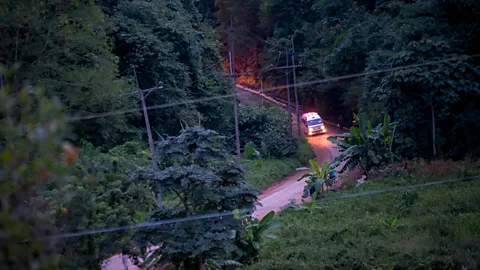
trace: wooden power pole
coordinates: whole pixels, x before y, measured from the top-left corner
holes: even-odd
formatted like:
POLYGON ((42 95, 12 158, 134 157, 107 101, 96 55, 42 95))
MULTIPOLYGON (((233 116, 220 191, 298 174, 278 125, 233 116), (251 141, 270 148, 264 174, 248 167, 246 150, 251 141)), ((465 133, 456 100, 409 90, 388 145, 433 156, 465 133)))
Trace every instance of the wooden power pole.
POLYGON ((294 87, 295 107, 296 111, 297 129, 297 134, 301 136, 300 125, 299 104, 296 80, 296 75, 295 58, 295 54, 294 41, 292 37, 291 41, 292 51, 292 63, 293 81, 294 87))
MULTIPOLYGON (((143 90, 140 88, 135 68, 134 66, 133 69, 136 81, 138 94, 140 98, 142 106, 143 114, 144 117, 147 130, 148 139, 150 148, 152 161, 152 168, 154 169, 158 169, 155 148, 153 139, 149 120, 146 103, 145 99, 144 92, 149 92, 154 90, 164 88, 162 87, 157 87, 150 89, 143 90)), ((157 205, 160 209, 163 208, 163 203, 161 187, 158 183, 157 186, 157 205)))
POLYGON ((234 113, 235 131, 236 152, 237 164, 240 164, 241 162, 240 139, 239 136, 238 110, 236 84, 236 76, 234 66, 234 45, 232 37, 233 37, 233 19, 231 14, 230 17, 230 40, 231 50, 229 54, 230 66, 230 74, 232 86, 233 96, 234 113))
MULTIPOLYGON (((285 52, 286 61, 286 65, 282 67, 278 67, 268 69, 270 70, 274 70, 285 69, 286 83, 287 93, 288 99, 287 97, 288 105, 289 124, 290 142, 290 149, 293 153, 294 150, 293 137, 293 132, 291 114, 291 108, 290 89, 288 71, 288 69, 293 69, 297 67, 301 67, 303 65, 295 65, 292 62, 292 66, 289 66, 288 49, 288 47, 285 52)), ((298 100, 296 96, 297 114, 297 120, 298 118, 298 100)), ((293 80, 296 80, 295 76, 293 80)), ((294 85, 294 86, 296 90, 296 85, 294 85)))
MULTIPOLYGON (((289 126, 290 146, 290 150, 292 154, 294 152, 293 137, 291 113, 291 108, 290 91, 289 80, 288 71, 289 70, 285 69, 286 82, 287 94, 288 108, 289 126)), ((288 68, 289 63, 288 54, 288 49, 287 47, 285 51, 286 61, 286 65, 288 68)))

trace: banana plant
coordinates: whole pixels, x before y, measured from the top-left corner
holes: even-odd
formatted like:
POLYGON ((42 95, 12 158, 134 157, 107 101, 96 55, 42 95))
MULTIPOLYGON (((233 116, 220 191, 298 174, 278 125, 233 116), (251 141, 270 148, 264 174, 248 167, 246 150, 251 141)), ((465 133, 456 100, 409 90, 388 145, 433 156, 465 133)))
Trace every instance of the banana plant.
POLYGON ((241 217, 242 221, 242 227, 237 231, 234 239, 234 243, 238 248, 235 255, 236 255, 235 261, 245 264, 252 264, 258 257, 261 246, 262 246, 264 237, 274 239, 276 239, 276 236, 271 234, 264 234, 269 230, 282 226, 282 224, 278 222, 274 222, 273 219, 275 212, 271 211, 261 219, 253 218, 249 215, 241 217))
POLYGON ((334 170, 335 166, 331 164, 327 161, 319 167, 314 160, 308 160, 312 168, 302 167, 295 169, 298 171, 305 171, 309 172, 300 177, 297 181, 301 181, 305 179, 306 184, 302 197, 305 198, 317 192, 317 195, 322 194, 326 192, 328 187, 333 185, 335 179, 329 176, 334 170))
POLYGON ((395 229, 398 225, 399 220, 396 218, 390 218, 388 219, 383 220, 381 219, 380 221, 383 225, 384 226, 389 229, 395 229))
POLYGON ((354 117, 359 126, 351 127, 350 132, 329 137, 328 140, 337 145, 342 155, 337 156, 333 163, 337 165, 345 161, 345 165, 340 169, 341 173, 347 169, 352 170, 359 164, 367 177, 368 172, 373 166, 381 167, 401 159, 401 157, 394 152, 393 146, 395 133, 396 123, 391 123, 390 115, 385 115, 383 124, 379 124, 377 127, 373 128, 371 123, 367 118, 366 114, 360 114, 359 116, 355 115, 354 117))

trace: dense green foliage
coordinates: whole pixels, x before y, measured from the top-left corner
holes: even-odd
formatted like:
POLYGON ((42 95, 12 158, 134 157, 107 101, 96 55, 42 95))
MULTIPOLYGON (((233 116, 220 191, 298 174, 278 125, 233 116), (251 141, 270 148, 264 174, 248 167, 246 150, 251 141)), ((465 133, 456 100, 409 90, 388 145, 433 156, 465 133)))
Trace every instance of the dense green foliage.
POLYGON ((251 142, 255 145, 262 156, 269 157, 283 157, 289 155, 288 114, 282 109, 272 107, 268 108, 256 108, 244 105, 240 105, 239 114, 239 129, 242 135, 241 138, 245 143, 251 142))
POLYGON ((314 201, 317 196, 325 194, 327 191, 328 193, 328 188, 332 186, 335 180, 335 179, 330 177, 332 172, 335 167, 331 165, 329 161, 325 161, 320 167, 313 159, 309 161, 311 168, 303 167, 297 168, 298 171, 304 171, 308 172, 301 176, 297 181, 305 180, 306 185, 304 186, 304 190, 302 196, 303 198, 307 198, 311 194, 314 201))
MULTIPOLYGON (((123 145, 112 149, 107 153, 101 153, 87 142, 82 148, 81 157, 75 167, 69 171, 69 182, 62 186, 54 182, 49 185, 49 189, 46 195, 52 209, 51 213, 55 220, 56 228, 61 232, 70 232, 136 224, 144 221, 150 211, 156 208, 155 197, 151 191, 148 183, 128 181, 127 176, 139 166, 145 166, 148 162, 148 152, 141 151, 145 147, 136 143, 128 142, 123 145)), ((62 269, 98 269, 102 262, 107 259, 113 254, 125 252, 132 248, 132 231, 128 230, 122 231, 64 239, 59 241, 58 252, 62 254, 60 262, 62 269)))
POLYGON ((314 157, 313 149, 306 139, 301 138, 297 140, 297 151, 295 157, 275 158, 262 157, 259 159, 242 159, 242 165, 246 171, 246 175, 245 180, 256 188, 261 189, 265 188, 270 185, 275 183, 287 176, 298 167, 308 164, 309 159, 314 157))
POLYGON ((367 119, 367 115, 363 113, 359 117, 355 117, 359 127, 354 126, 350 129, 350 133, 341 134, 329 137, 328 140, 335 144, 339 149, 341 154, 334 159, 332 166, 336 167, 345 161, 345 164, 340 168, 340 172, 344 172, 347 168, 352 171, 358 164, 362 169, 366 176, 372 167, 383 168, 392 163, 400 161, 401 156, 395 153, 394 145, 394 141, 399 141, 395 136, 395 131, 397 123, 390 123, 390 116, 385 114, 383 123, 373 128, 371 122, 367 119))
MULTIPOLYGON (((149 220, 154 221, 173 218, 181 218, 216 212, 223 213, 237 209, 253 207, 256 201, 257 191, 245 181, 243 168, 234 162, 225 146, 225 139, 213 131, 198 127, 184 129, 179 136, 169 137, 158 144, 158 164, 159 170, 148 168, 139 170, 133 177, 135 182, 150 181, 159 183, 164 190, 174 194, 174 205, 157 210, 150 214, 149 220)), ((196 265, 201 268, 210 259, 221 257, 234 252, 237 248, 232 240, 236 231, 242 225, 236 220, 228 216, 221 219, 202 219, 170 224, 160 227, 151 227, 138 231, 135 242, 140 244, 144 255, 147 255, 147 247, 151 245, 163 247, 148 256, 145 263, 149 265, 160 265, 170 262, 179 267, 190 269, 196 265)))
MULTIPOLYGON (((91 1, 64 1, 48 0, 44 1, 28 0, 15 1, 7 0, 0 3, 0 30, 2 34, 0 45, 0 61, 10 72, 6 77, 12 86, 12 91, 16 91, 26 83, 45 88, 48 95, 59 96, 71 114, 84 116, 121 109, 133 105, 120 93, 131 90, 131 86, 125 81, 116 78, 118 60, 112 52, 112 47, 106 32, 106 21, 100 8, 91 1)), ((85 122, 75 123, 74 130, 76 135, 98 145, 112 146, 123 141, 127 138, 138 138, 139 131, 126 125, 126 119, 123 115, 90 120, 85 122)))
MULTIPOLYGON (((355 198, 349 198, 318 203, 312 214, 308 214, 292 209, 283 211, 276 220, 285 224, 281 228, 272 231, 279 239, 265 245, 261 251, 259 262, 246 269, 439 269, 477 269, 480 256, 480 245, 477 240, 480 236, 480 200, 477 194, 480 190, 480 182, 476 180, 471 182, 462 182, 421 188, 414 191, 399 191, 355 198)), ((439 180, 444 178, 478 175, 480 166, 476 165, 476 169, 465 171, 464 167, 475 168, 474 164, 438 163, 424 166, 420 162, 411 177, 389 177, 365 183, 359 188, 344 194, 328 193, 327 198, 373 190, 403 186, 439 180), (436 174, 432 177, 431 171, 439 171, 438 167, 447 168, 447 175, 436 174)))
MULTIPOLYGON (((0 64, 5 65, 10 72, 2 78, 11 83, 12 91, 17 91, 26 83, 45 88, 48 95, 58 96, 66 106, 70 114, 81 117, 125 109, 130 110, 139 106, 136 94, 136 84, 132 67, 136 68, 139 86, 144 89, 155 87, 162 81, 164 88, 148 94, 147 105, 155 105, 225 94, 226 89, 215 75, 222 67, 217 50, 216 34, 211 26, 213 22, 208 12, 212 5, 201 5, 202 13, 189 1, 174 0, 162 1, 126 0, 118 1, 87 1, 83 0, 61 1, 47 0, 41 1, 25 0, 17 1, 7 0, 0 3, 0 28, 2 35, 0 46, 0 64)), ((206 127, 221 129, 230 126, 231 109, 225 99, 150 111, 152 126, 161 136, 178 132, 180 119, 191 124, 201 121, 206 127)), ((130 113, 73 122, 75 136, 71 136, 74 141, 86 140, 105 150, 129 140, 140 139, 144 125, 140 113, 130 113)))
MULTIPOLYGON (((200 22, 201 14, 187 1, 174 0, 162 1, 131 0, 113 1, 104 0, 104 8, 113 26, 113 35, 115 46, 114 52, 119 58, 120 71, 124 71, 135 65, 140 88, 145 89, 155 87, 159 82, 163 83, 164 89, 152 92, 148 97, 146 105, 154 105, 212 96, 225 93, 226 88, 222 87, 214 73, 222 68, 216 46, 216 36, 211 27, 204 23, 200 22)), ((227 126, 225 121, 229 116, 225 101, 214 100, 207 103, 200 103, 173 107, 150 112, 152 125, 155 130, 162 135, 167 134, 174 134, 179 131, 180 127, 179 121, 182 120, 191 125, 198 123, 200 119, 208 127, 218 129, 227 126)), ((131 70, 127 75, 134 75, 131 70)))
MULTIPOLYGON (((374 125, 382 120, 383 114, 391 114, 393 121, 398 122, 396 133, 401 144, 398 150, 405 156, 441 157, 462 158, 469 154, 478 154, 479 143, 477 130, 478 126, 480 92, 479 81, 479 57, 464 59, 469 55, 480 54, 480 3, 473 0, 418 0, 414 1, 352 0, 329 1, 325 0, 305 0, 292 2, 284 0, 266 0, 248 1, 249 5, 234 4, 235 1, 217 0, 221 13, 231 13, 237 26, 243 25, 251 33, 267 41, 263 42, 248 33, 238 32, 239 36, 248 35, 262 44, 255 55, 238 53, 237 58, 251 59, 253 55, 258 57, 258 66, 250 69, 264 71, 257 75, 257 87, 260 77, 268 77, 273 74, 278 75, 270 83, 284 84, 283 69, 274 72, 263 69, 271 64, 281 66, 286 64, 282 51, 289 47, 292 39, 298 52, 302 51, 298 58, 303 59, 303 67, 297 70, 297 81, 307 82, 313 80, 433 62, 450 59, 452 61, 402 69, 330 82, 325 84, 303 86, 299 92, 300 101, 303 106, 318 111, 324 118, 337 121, 342 114, 346 125, 351 123, 353 113, 366 112, 374 125)), ((285 91, 277 91, 277 95, 285 97, 285 91)), ((226 23, 225 15, 220 15, 219 20, 226 23)))
POLYGON ((234 239, 235 245, 239 247, 238 251, 235 254, 235 260, 243 264, 250 264, 258 260, 258 257, 260 250, 264 243, 265 238, 275 239, 276 237, 271 234, 266 234, 269 230, 280 227, 281 223, 272 221, 275 215, 275 211, 271 211, 261 219, 253 218, 249 215, 242 217, 242 227, 237 232, 234 239))
MULTIPOLYGON (((216 73, 223 71, 221 58, 217 52, 217 37, 213 28, 216 24, 213 1, 198 2, 177 0, 157 1, 128 0, 122 1, 102 0, 98 1, 76 0, 62 1, 48 0, 36 1, 26 0, 16 1, 0 1, 0 29, 2 33, 0 44, 0 89, 6 91, 5 83, 9 83, 9 99, 3 99, 1 148, 5 153, 5 185, 13 188, 5 189, 4 214, 17 208, 19 215, 4 220, 17 225, 16 240, 6 242, 11 243, 44 235, 44 226, 54 232, 63 233, 134 224, 144 221, 155 206, 155 186, 149 181, 138 182, 129 180, 131 171, 150 165, 150 155, 141 136, 145 134, 143 116, 133 111, 140 106, 136 95, 137 81, 140 88, 151 88, 162 84, 164 89, 147 94, 147 105, 159 105, 212 97, 226 93, 227 89, 216 73), (81 147, 78 163, 59 172, 53 170, 60 155, 57 148, 65 138, 81 147), (48 97, 57 96, 64 105, 67 115, 57 113, 57 108, 32 92, 32 100, 28 100, 28 91, 35 91, 31 86, 40 86, 48 97), (43 134, 46 127, 38 127, 34 137, 26 137, 37 125, 57 119, 59 123, 55 134, 43 134), (11 183, 34 181, 37 170, 41 170, 41 177, 47 184, 16 186, 11 183), (69 117, 72 130, 68 133, 59 127, 69 117), (22 222, 39 226, 36 236, 29 232, 37 227, 24 228, 22 222), (21 160, 10 164, 10 151, 21 160), (20 178, 10 179, 17 169, 23 171, 20 178), (41 141, 32 141, 36 135, 43 136, 41 141), (25 218, 27 211, 34 213, 25 218), (11 196, 15 200, 6 204, 11 196)), ((102 261, 114 254, 136 251, 137 246, 132 242, 132 230, 62 239, 54 243, 32 243, 31 254, 27 244, 24 253, 18 251, 19 246, 2 245, 5 267, 26 268, 37 260, 44 264, 50 262, 43 254, 62 254, 54 264, 64 269, 99 269, 102 261)), ((229 135, 233 128, 231 100, 213 99, 208 102, 174 106, 149 111, 155 141, 180 130, 180 122, 205 126, 229 135)), ((243 174, 241 167, 225 174, 243 174)), ((172 198, 172 194, 166 193, 166 202, 172 198)))
MULTIPOLYGON (((0 225, 2 233, 0 263, 0 269, 55 269, 56 259, 53 255, 55 241, 42 239, 53 233, 52 224, 48 211, 48 204, 42 195, 46 187, 46 183, 52 175, 59 181, 65 180, 62 176, 67 164, 62 159, 62 139, 66 132, 65 118, 62 112, 63 108, 57 100, 48 100, 38 89, 23 89, 14 95, 9 87, 5 87, 0 93, 0 101, 3 105, 0 109, 0 161, 1 165, 0 170, 2 177, 0 192, 0 225)), ((72 161, 68 157, 65 161, 72 161)))
MULTIPOLYGON (((367 72, 374 74, 318 85, 307 85, 299 89, 300 101, 304 108, 318 111, 326 120, 336 120, 341 114, 348 123, 353 113, 360 113, 359 127, 331 139, 343 151, 333 165, 345 160, 347 168, 360 164, 370 178, 387 173, 400 157, 450 158, 457 159, 479 155, 480 80, 479 59, 465 57, 480 53, 480 2, 473 0, 360 0, 300 0, 296 1, 276 0, 0 0, 0 173, 1 177, 0 200, 0 269, 99 269, 106 258, 119 253, 147 259, 145 264, 158 266, 168 262, 177 268, 201 269, 252 263, 257 258, 264 230, 272 219, 271 213, 263 220, 233 218, 231 211, 255 206, 259 189, 272 184, 313 157, 312 149, 305 139, 295 138, 296 152, 290 152, 288 130, 290 116, 279 108, 239 106, 240 136, 245 168, 234 162, 234 125, 229 82, 224 75, 229 38, 235 41, 235 72, 251 71, 237 80, 241 83, 268 86, 285 83, 284 69, 269 70, 269 66, 292 64, 284 55, 292 41, 298 52, 294 64, 303 64, 297 71, 297 82, 367 72), (134 230, 121 230, 74 237, 44 238, 52 234, 65 234, 219 212, 226 215, 221 218, 196 220, 134 230), (148 151, 144 118, 139 111, 138 88, 155 90, 145 93, 152 130, 156 151, 148 151), (227 36, 231 14, 234 38, 227 36), (155 204, 161 193, 164 200, 164 208, 155 204), (148 246, 161 246, 148 255, 148 246), (390 115, 394 124, 388 118, 381 124, 384 114, 390 115)), ((363 268, 362 259, 380 254, 374 266, 387 266, 385 257, 394 253, 401 267, 423 264, 435 267, 461 266, 478 259, 476 243, 466 243, 462 237, 478 237, 476 184, 470 184, 470 191, 459 187, 451 188, 451 205, 438 206, 441 186, 426 195, 404 194, 398 214, 391 206, 394 197, 381 195, 382 205, 377 209, 370 200, 353 211, 353 204, 338 202, 346 210, 318 211, 314 202, 303 201, 312 214, 307 221, 315 225, 320 220, 333 228, 348 226, 334 234, 314 234, 314 225, 304 235, 324 244, 348 236, 347 245, 359 245, 345 251, 318 249, 325 257, 324 266, 340 252, 347 254, 333 263, 333 268, 363 268), (397 252, 395 245, 388 246, 383 240, 400 241, 412 238, 415 254, 397 252), (362 232, 377 237, 370 243, 362 238, 362 232), (446 250, 453 248, 464 251, 464 258, 446 250), (382 219, 378 228, 371 224, 372 216, 382 219), (429 238, 413 233, 414 229, 430 233, 429 238), (439 225, 443 234, 436 235, 432 228, 439 225), (350 228, 353 220, 358 220, 360 227, 350 228), (453 227, 461 222, 463 231, 453 227)), ((279 260, 268 266, 298 268, 293 243, 288 243, 279 260), (284 258, 294 258, 290 265, 284 258)), ((327 182, 326 167, 321 170, 313 162, 307 189, 327 182)), ((285 99, 285 91, 279 90, 273 93, 285 99)), ((403 172, 407 182, 416 182, 403 172)), ((288 211, 284 220, 296 215, 288 211)))

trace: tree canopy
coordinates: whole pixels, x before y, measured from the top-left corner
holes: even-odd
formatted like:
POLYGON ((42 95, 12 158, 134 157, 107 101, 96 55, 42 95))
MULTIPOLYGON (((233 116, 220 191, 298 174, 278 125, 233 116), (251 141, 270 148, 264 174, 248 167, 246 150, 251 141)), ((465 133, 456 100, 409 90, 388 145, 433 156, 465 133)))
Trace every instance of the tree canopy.
MULTIPOLYGON (((297 58, 302 60, 302 68, 297 69, 297 83, 367 72, 376 74, 355 77, 321 84, 304 86, 299 91, 300 104, 311 109, 317 109, 325 119, 337 120, 340 115, 351 122, 353 113, 365 112, 375 124, 381 122, 384 114, 389 114, 398 122, 397 133, 402 144, 400 152, 405 156, 444 157, 461 158, 479 146, 475 130, 478 126, 475 116, 478 112, 479 86, 479 57, 467 58, 478 54, 480 41, 479 26, 480 6, 478 1, 465 0, 461 1, 439 0, 397 1, 367 0, 358 1, 344 0, 334 2, 322 0, 285 1, 281 0, 263 0, 246 7, 225 1, 217 1, 220 10, 219 21, 225 20, 223 13, 231 13, 239 23, 254 22, 259 23, 246 24, 249 31, 263 39, 256 54, 239 54, 238 58, 250 58, 259 55, 259 69, 267 67, 273 63, 268 59, 279 59, 272 64, 282 66, 287 63, 279 55, 278 49, 291 50, 290 39, 294 43, 296 50, 301 52, 297 58), (409 68, 408 65, 424 65, 409 68), (383 69, 392 71, 377 73, 383 69), (435 63, 443 60, 452 60, 447 62, 435 63)), ((285 77, 281 76, 271 82, 285 85, 285 77)), ((286 97, 285 91, 276 91, 276 95, 286 97)), ((256 77, 270 77, 263 74, 256 77)))
MULTIPOLYGON (((141 169, 133 176, 136 181, 149 181, 158 182, 163 189, 171 193, 173 197, 171 205, 151 213, 149 220, 154 221, 165 219, 189 217, 216 212, 223 213, 235 210, 253 207, 256 202, 257 191, 244 180, 244 172, 241 166, 236 164, 225 147, 225 139, 213 131, 198 127, 184 129, 179 136, 168 138, 158 144, 159 171, 151 168, 141 169)), ((188 269, 195 265, 205 265, 207 259, 232 253, 237 249, 233 241, 237 230, 241 225, 239 220, 227 216, 220 219, 206 219, 175 223, 156 228, 152 227, 139 231, 136 235, 136 242, 140 243, 144 255, 148 254, 147 246, 161 246, 161 248, 149 255, 145 264, 160 265, 170 262, 188 269)))

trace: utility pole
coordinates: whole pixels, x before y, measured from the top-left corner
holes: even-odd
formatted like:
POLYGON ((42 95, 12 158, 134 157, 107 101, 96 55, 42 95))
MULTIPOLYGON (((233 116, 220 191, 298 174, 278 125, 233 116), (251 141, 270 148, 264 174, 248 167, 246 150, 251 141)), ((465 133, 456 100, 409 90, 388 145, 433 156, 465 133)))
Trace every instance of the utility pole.
POLYGON ((297 90, 296 79, 295 57, 295 53, 294 42, 293 37, 291 40, 292 52, 292 62, 293 80, 294 88, 295 104, 296 110, 297 130, 297 134, 300 135, 301 135, 300 128, 300 122, 299 107, 299 103, 297 90))
POLYGON ((236 152, 237 164, 241 163, 240 140, 239 135, 238 112, 237 95, 236 86, 236 82, 234 66, 234 45, 232 37, 233 37, 233 19, 231 14, 230 17, 230 38, 231 52, 229 53, 230 67, 230 74, 232 86, 233 96, 234 114, 235 130, 236 152))
MULTIPOLYGON (((151 153, 152 163, 152 168, 154 169, 158 169, 155 149, 152 134, 148 115, 146 103, 144 93, 146 91, 152 91, 159 88, 156 87, 151 89, 143 90, 140 88, 135 68, 134 66, 133 69, 137 86, 138 93, 141 101, 143 113, 146 125, 149 143, 151 153)), ((162 193, 160 184, 157 183, 157 205, 161 210, 163 207, 163 201, 161 193, 162 193)))
MULTIPOLYGON (((285 69, 286 83, 287 93, 288 99, 287 97, 288 104, 288 108, 289 126, 290 146, 290 150, 292 154, 294 152, 293 137, 292 125, 291 112, 290 90, 289 83, 288 69, 285 69)), ((286 63, 287 68, 289 64, 288 55, 288 48, 286 48, 285 52, 286 62, 286 63)))
MULTIPOLYGON (((302 67, 302 65, 294 65, 294 62, 290 67, 289 64, 288 53, 288 49, 287 47, 285 53, 286 61, 286 65, 282 67, 278 67, 268 69, 270 70, 274 70, 285 69, 286 83, 287 92, 288 98, 288 107, 289 123, 290 143, 290 149, 292 152, 294 151, 292 123, 291 112, 290 90, 288 73, 288 69, 296 68, 297 67, 302 67)), ((297 114, 297 119, 298 117, 298 112, 297 114)))
POLYGON ((143 113, 146 125, 148 137, 149 144, 152 157, 152 167, 156 167, 157 165, 155 161, 156 161, 155 154, 155 149, 152 134, 150 125, 149 120, 146 103, 143 93, 142 89, 140 88, 136 72, 135 67, 133 67, 134 75, 136 80, 137 88, 138 93, 141 101, 143 113))

